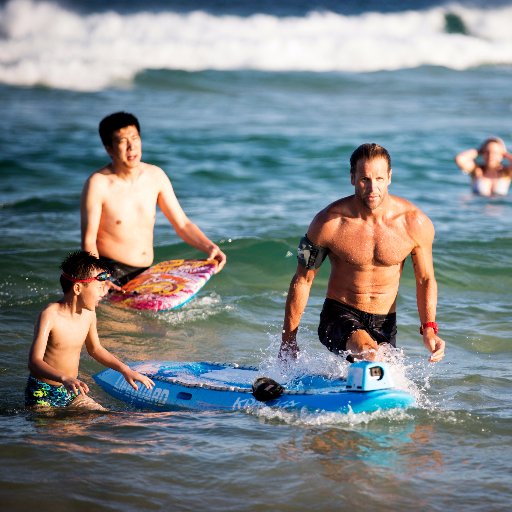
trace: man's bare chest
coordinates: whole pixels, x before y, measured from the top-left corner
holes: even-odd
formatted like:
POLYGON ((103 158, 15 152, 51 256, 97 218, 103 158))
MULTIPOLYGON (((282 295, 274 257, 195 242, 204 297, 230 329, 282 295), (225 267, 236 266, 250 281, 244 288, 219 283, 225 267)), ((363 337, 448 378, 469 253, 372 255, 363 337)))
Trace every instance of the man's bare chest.
POLYGON ((376 266, 383 266, 387 267, 399 265, 405 260, 412 251, 414 247, 414 242, 404 229, 398 227, 393 229, 377 227, 372 229, 365 227, 346 230, 345 231, 333 244, 333 254, 342 261, 351 265, 359 267, 376 266))
POLYGON ((109 219, 132 219, 139 218, 154 217, 156 208, 157 198, 157 193, 150 190, 138 189, 136 187, 130 188, 122 188, 119 190, 112 190, 110 195, 105 201, 102 209, 102 213, 104 220, 109 219))

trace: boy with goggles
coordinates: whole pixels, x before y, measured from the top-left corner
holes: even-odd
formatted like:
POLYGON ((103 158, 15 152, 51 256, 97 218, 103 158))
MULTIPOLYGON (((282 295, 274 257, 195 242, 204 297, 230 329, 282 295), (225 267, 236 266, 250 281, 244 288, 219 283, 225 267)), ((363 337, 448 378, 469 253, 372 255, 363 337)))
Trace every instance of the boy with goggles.
POLYGON ((38 408, 57 407, 84 408, 90 410, 105 410, 102 406, 88 396, 89 388, 85 382, 78 378, 79 365, 81 350, 85 342, 89 355, 105 366, 119 371, 134 389, 138 389, 137 380, 150 390, 154 385, 153 381, 146 376, 129 368, 101 345, 97 330, 96 307, 107 292, 110 275, 101 260, 85 251, 77 251, 69 255, 61 264, 62 273, 60 279, 63 295, 60 301, 48 304, 40 314, 36 324, 34 338, 30 351, 28 365, 30 372, 25 393, 25 406, 38 408))

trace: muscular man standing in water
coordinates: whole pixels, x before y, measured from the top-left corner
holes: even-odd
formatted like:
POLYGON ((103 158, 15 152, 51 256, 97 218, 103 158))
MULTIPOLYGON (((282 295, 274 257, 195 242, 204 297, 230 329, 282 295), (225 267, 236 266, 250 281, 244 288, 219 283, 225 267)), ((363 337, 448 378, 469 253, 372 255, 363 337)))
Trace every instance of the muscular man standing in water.
POLYGON ((355 194, 336 201, 317 214, 309 227, 307 234, 300 242, 297 270, 291 282, 286 305, 280 357, 296 356, 298 351, 296 336, 301 318, 307 303, 313 281, 322 261, 329 256, 331 271, 318 331, 320 341, 331 351, 338 354, 347 350, 350 354, 349 359, 374 359, 380 343, 396 344, 396 302, 401 274, 406 258, 411 255, 416 281, 417 304, 420 320, 420 331, 432 362, 440 361, 444 356, 445 342, 437 336, 438 328, 436 323, 437 285, 434 275, 432 248, 434 228, 429 218, 415 206, 406 200, 388 194, 392 173, 390 156, 386 149, 376 144, 363 144, 356 149, 350 159, 351 182, 355 189, 355 194))
POLYGON ((120 112, 104 117, 99 126, 100 137, 112 162, 93 173, 85 183, 82 194, 81 215, 82 248, 95 255, 110 259, 116 272, 115 277, 123 284, 151 265, 154 259, 153 236, 157 204, 182 239, 191 246, 207 254, 208 258, 218 260, 217 272, 221 270, 226 261, 226 256, 187 216, 179 204, 170 181, 162 169, 141 161, 142 151, 139 121, 131 114, 120 112))

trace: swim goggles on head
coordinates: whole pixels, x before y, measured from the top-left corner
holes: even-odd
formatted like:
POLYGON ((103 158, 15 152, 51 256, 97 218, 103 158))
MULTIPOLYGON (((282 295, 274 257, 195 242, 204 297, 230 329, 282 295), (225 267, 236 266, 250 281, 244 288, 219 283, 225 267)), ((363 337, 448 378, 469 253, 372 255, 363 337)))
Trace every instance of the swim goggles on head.
POLYGON ((62 275, 64 278, 74 283, 87 283, 91 282, 95 280, 102 282, 104 282, 110 279, 111 275, 108 271, 104 271, 93 277, 82 279, 76 278, 69 275, 63 272, 62 275))

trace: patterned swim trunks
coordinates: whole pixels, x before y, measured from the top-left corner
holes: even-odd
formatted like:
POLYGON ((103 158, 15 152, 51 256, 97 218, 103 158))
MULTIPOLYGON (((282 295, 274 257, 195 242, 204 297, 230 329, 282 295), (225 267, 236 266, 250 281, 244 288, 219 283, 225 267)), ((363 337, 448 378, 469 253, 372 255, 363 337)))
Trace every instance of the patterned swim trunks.
POLYGON ((76 394, 68 392, 64 385, 57 386, 46 383, 37 379, 32 376, 29 376, 25 392, 25 404, 27 407, 36 406, 59 407, 68 407, 74 401, 77 396, 76 394))

